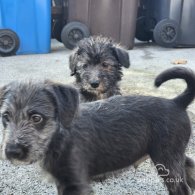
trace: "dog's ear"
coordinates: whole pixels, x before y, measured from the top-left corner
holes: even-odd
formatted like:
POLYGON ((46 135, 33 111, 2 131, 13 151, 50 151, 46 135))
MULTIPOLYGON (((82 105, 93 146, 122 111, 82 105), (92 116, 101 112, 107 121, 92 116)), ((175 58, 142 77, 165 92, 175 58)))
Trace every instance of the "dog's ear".
POLYGON ((69 67, 71 71, 70 75, 72 76, 76 74, 76 61, 77 63, 76 59, 77 55, 76 52, 72 54, 71 54, 69 58, 69 67))
MULTIPOLYGON (((69 67, 71 71, 71 74, 70 75, 72 76, 76 74, 77 68, 77 64, 79 56, 85 51, 82 47, 81 49, 79 46, 75 49, 74 48, 74 52, 69 56, 69 67)), ((79 42, 81 43, 84 41, 82 40, 79 42)))
POLYGON ((121 66, 125 66, 123 67, 128 68, 130 67, 130 61, 128 52, 124 49, 117 47, 113 47, 113 51, 116 58, 121 66))
POLYGON ((1 88, 0 89, 0 109, 2 105, 6 95, 9 91, 9 88, 7 84, 6 86, 5 86, 1 88))
POLYGON ((78 110, 79 102, 79 96, 77 91, 75 88, 65 85, 52 83, 47 81, 47 85, 48 84, 51 86, 53 95, 54 95, 55 101, 57 108, 57 112, 60 122, 64 127, 68 127, 71 123, 78 110))

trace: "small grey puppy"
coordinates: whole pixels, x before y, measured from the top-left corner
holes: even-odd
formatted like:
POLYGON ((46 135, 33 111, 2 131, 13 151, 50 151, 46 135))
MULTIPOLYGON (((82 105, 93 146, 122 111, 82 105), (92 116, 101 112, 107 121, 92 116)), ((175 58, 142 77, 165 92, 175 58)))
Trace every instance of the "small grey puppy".
POLYGON ((0 90, 0 109, 4 130, 4 137, 1 149, 1 155, 4 159, 8 159, 13 163, 21 163, 30 164, 34 162, 39 162, 42 168, 53 176, 57 186, 59 195, 85 195, 89 194, 89 181, 96 176, 125 168, 131 165, 147 154, 149 155, 156 166, 158 173, 164 180, 170 195, 191 195, 195 187, 194 170, 194 163, 191 158, 186 157, 185 152, 191 133, 191 126, 189 118, 186 111, 187 106, 192 102, 195 96, 195 74, 191 71, 187 69, 178 67, 170 69, 160 74, 155 81, 155 85, 159 86, 165 81, 178 78, 183 79, 187 82, 187 88, 183 93, 173 99, 168 99, 149 96, 114 96, 105 100, 101 100, 88 103, 79 104, 79 97, 77 91, 73 88, 64 85, 56 84, 49 82, 36 84, 30 83, 14 83, 7 85, 0 90))
POLYGON ((79 90, 82 103, 83 102, 87 102, 94 101, 107 98, 116 95, 120 95, 120 89, 118 83, 121 79, 123 74, 122 73, 122 67, 129 68, 130 64, 129 56, 127 51, 118 44, 114 43, 111 39, 99 36, 94 37, 86 38, 79 42, 77 47, 72 54, 69 59, 69 65, 71 72, 71 76, 75 75, 76 82, 76 86, 79 90))

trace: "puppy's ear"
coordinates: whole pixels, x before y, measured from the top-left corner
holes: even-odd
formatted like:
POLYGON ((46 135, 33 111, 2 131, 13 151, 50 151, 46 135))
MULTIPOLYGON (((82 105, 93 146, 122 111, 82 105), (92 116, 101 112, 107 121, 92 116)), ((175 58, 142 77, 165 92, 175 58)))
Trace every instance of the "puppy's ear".
MULTIPOLYGON (((72 76, 76 74, 77 68, 77 63, 79 59, 79 56, 84 52, 82 51, 86 51, 82 48, 81 48, 78 46, 70 56, 69 59, 69 67, 71 71, 71 74, 70 75, 72 76)), ((78 43, 82 43, 84 41, 82 40, 78 43)))
POLYGON ((130 61, 128 52, 124 49, 116 47, 113 47, 113 50, 114 54, 120 65, 126 67, 124 68, 129 68, 130 66, 130 61))
POLYGON ((70 75, 72 76, 76 74, 76 63, 77 53, 76 52, 72 54, 71 54, 69 58, 69 67, 71 71, 70 75))
POLYGON ((6 95, 9 91, 9 88, 7 84, 6 86, 5 86, 1 88, 0 89, 0 109, 2 105, 6 95))
POLYGON ((71 123, 74 117, 77 112, 79 103, 79 97, 78 93, 76 89, 72 87, 60 84, 49 83, 47 82, 52 88, 52 92, 54 96, 56 105, 57 107, 57 112, 59 119, 61 123, 64 127, 68 127, 71 123))

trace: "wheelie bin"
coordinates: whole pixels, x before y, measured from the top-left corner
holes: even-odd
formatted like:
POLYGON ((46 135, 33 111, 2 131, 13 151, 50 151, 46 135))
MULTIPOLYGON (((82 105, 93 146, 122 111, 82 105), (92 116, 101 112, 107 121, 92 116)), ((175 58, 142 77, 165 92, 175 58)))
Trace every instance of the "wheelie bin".
POLYGON ((141 0, 140 5, 138 11, 138 15, 136 27, 136 38, 142 41, 146 41, 153 40, 158 44, 165 47, 195 47, 195 21, 194 23, 195 17, 195 11, 194 13, 195 5, 195 1, 193 0, 183 1, 185 0, 141 0))
POLYGON ((4 56, 18 54, 41 53, 47 53, 50 51, 51 33, 51 0, 0 0, 0 55, 4 56))

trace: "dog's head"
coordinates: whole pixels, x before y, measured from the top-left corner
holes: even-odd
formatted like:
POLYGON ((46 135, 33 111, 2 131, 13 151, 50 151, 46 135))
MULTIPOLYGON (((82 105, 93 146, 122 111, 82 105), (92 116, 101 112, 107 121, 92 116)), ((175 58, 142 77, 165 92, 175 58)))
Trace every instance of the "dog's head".
POLYGON ((120 81, 122 76, 121 67, 129 68, 130 64, 128 52, 124 49, 115 44, 111 39, 105 38, 99 36, 95 37, 86 38, 80 41, 77 47, 69 59, 69 64, 72 76, 75 75, 77 84, 79 84, 80 88, 89 92, 94 93, 98 92, 100 93, 104 93, 110 88, 115 85, 119 81, 120 81))
POLYGON ((3 138, 2 143, 0 146, 0 156, 4 159, 8 159, 14 163, 24 163, 29 164, 41 160, 44 156, 52 139, 52 136, 58 131, 64 131, 71 123, 77 111, 78 105, 78 96, 77 91, 73 88, 59 84, 55 84, 51 82, 47 81, 42 83, 37 84, 30 82, 25 84, 23 83, 12 83, 0 89, 0 109, 1 117, 4 129, 3 130, 3 138))

